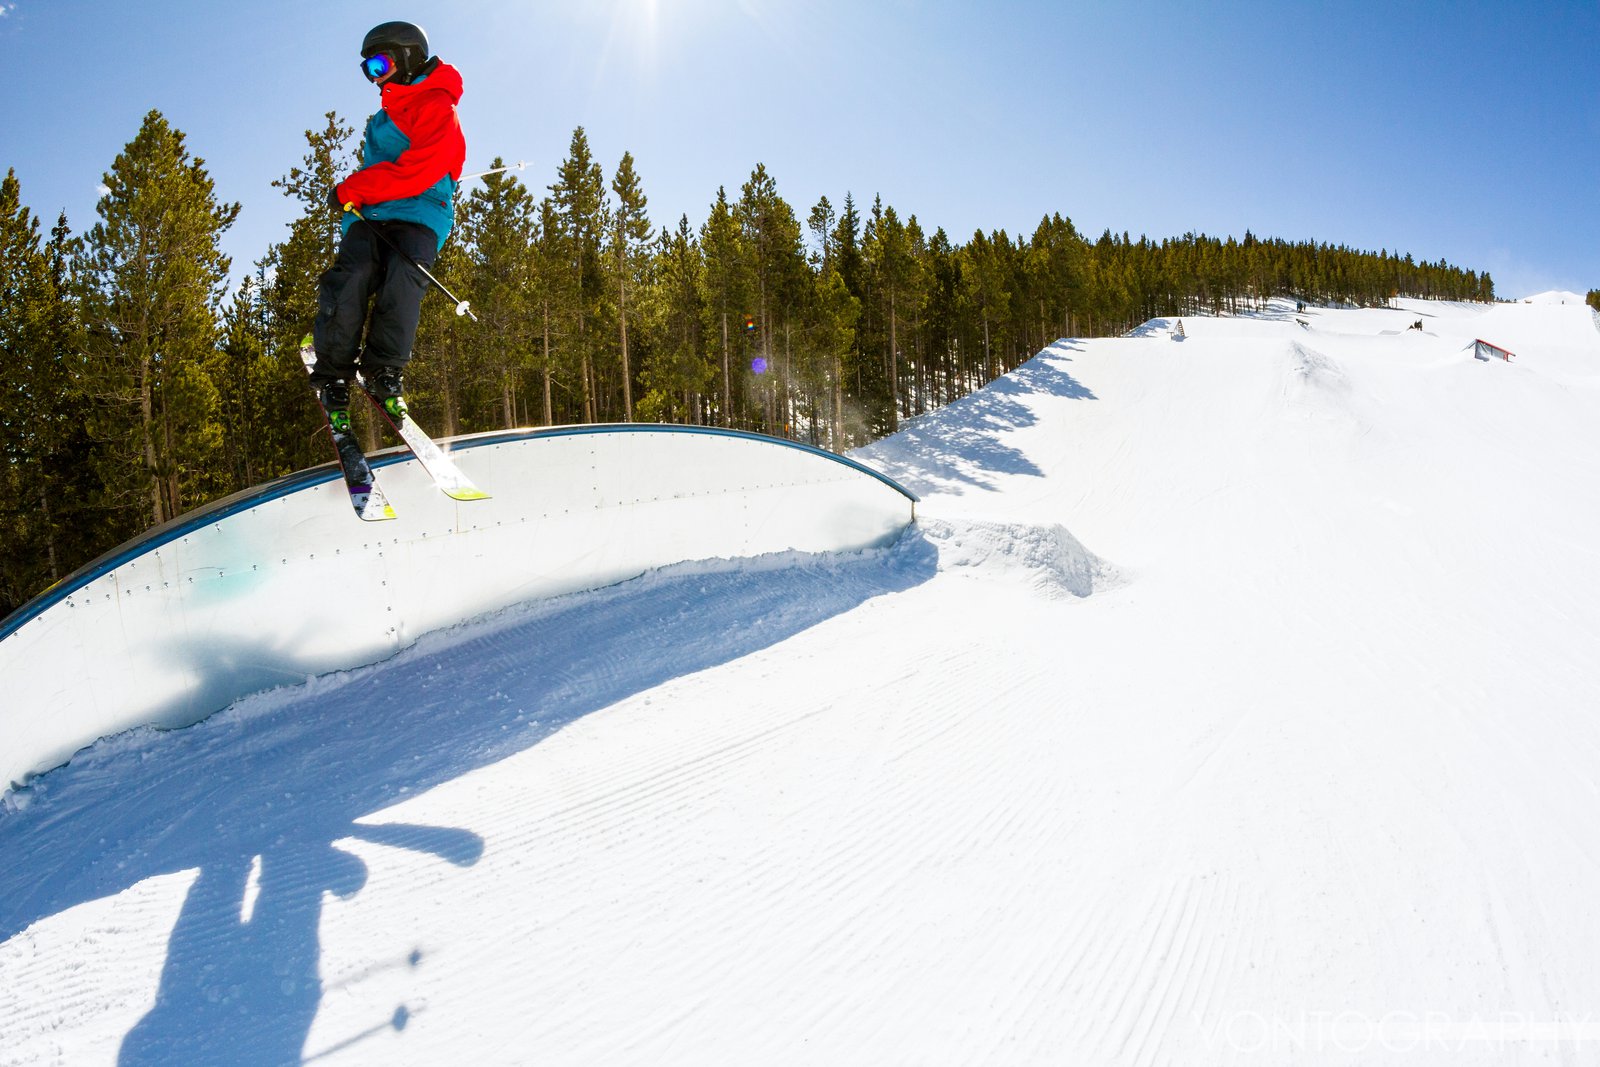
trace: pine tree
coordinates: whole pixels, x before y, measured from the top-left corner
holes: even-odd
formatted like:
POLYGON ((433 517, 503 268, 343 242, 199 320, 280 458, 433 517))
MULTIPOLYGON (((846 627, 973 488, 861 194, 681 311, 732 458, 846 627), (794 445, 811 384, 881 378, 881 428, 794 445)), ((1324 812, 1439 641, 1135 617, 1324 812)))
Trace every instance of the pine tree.
MULTIPOLYGON (((808 259, 812 271, 810 299, 811 327, 815 335, 812 339, 812 365, 806 382, 813 397, 822 396, 828 446, 839 449, 842 438, 842 384, 844 352, 834 352, 828 341, 834 334, 830 300, 834 295, 830 289, 830 275, 837 277, 835 238, 838 216, 829 200, 824 194, 808 213, 807 224, 815 246, 808 259)), ((818 417, 814 411, 812 422, 812 444, 819 444, 818 417)), ((851 317, 849 339, 854 343, 854 317, 851 317)), ((844 286, 843 278, 838 278, 838 285, 844 286)))
POLYGON ((530 295, 536 322, 538 361, 542 390, 542 420, 544 425, 555 425, 554 391, 557 375, 557 342, 564 289, 563 283, 569 274, 563 269, 561 223, 553 198, 545 197, 539 204, 532 248, 532 289, 530 295))
POLYGON ((629 315, 628 296, 640 283, 639 270, 648 263, 643 251, 651 235, 651 227, 646 212, 647 200, 635 170, 632 154, 625 151, 613 178, 612 189, 618 199, 610 229, 612 266, 616 287, 625 421, 633 422, 632 365, 630 358, 628 327, 629 315))
POLYGON ((817 283, 817 325, 815 342, 828 376, 829 419, 829 447, 841 451, 850 446, 845 420, 845 406, 843 390, 845 360, 855 349, 855 326, 860 314, 860 302, 849 290, 841 274, 836 269, 827 269, 817 283))
POLYGON ((977 230, 971 242, 962 250, 961 290, 960 299, 981 326, 981 349, 983 356, 982 381, 990 381, 1002 372, 995 354, 996 342, 1008 323, 1010 294, 1004 260, 1005 248, 1010 243, 1001 232, 990 238, 977 230))
POLYGON ((557 182, 550 187, 560 222, 560 237, 565 269, 569 272, 570 284, 565 291, 571 302, 564 310, 572 321, 571 339, 580 363, 584 422, 599 420, 594 365, 599 346, 598 327, 604 293, 602 245, 608 221, 604 177, 600 165, 593 160, 584 129, 578 126, 571 139, 568 158, 559 167, 557 182))
POLYGON ((900 330, 901 318, 916 282, 917 264, 907 230, 892 206, 884 207, 879 200, 875 200, 868 238, 863 242, 863 254, 875 284, 873 288, 880 306, 884 326, 883 375, 885 394, 886 432, 897 432, 902 411, 900 380, 900 330))
POLYGON ((40 458, 54 449, 51 430, 56 405, 35 394, 42 384, 54 400, 68 384, 50 380, 48 314, 54 296, 40 238, 38 221, 20 202, 20 184, 10 169, 0 187, 0 449, 0 477, 0 608, 2 616, 50 581, 59 567, 48 525, 34 522, 35 502, 51 498, 52 488, 40 470, 40 458))
MULTIPOLYGON (((273 407, 272 387, 277 368, 268 353, 260 277, 247 277, 224 312, 221 342, 207 359, 208 374, 219 392, 218 419, 226 429, 223 440, 222 461, 228 477, 219 480, 224 491, 241 489, 286 472, 278 467, 279 459, 265 445, 285 421, 281 409, 273 407)), ((303 382, 298 382, 301 392, 306 391, 303 382)))
MULTIPOLYGON (((487 394, 468 404, 463 426, 468 429, 483 429, 491 426, 490 406, 499 414, 493 421, 506 429, 518 425, 518 401, 522 376, 531 365, 536 316, 532 301, 534 258, 535 205, 528 189, 512 174, 490 172, 465 201, 459 233, 468 263, 466 287, 473 295, 479 321, 462 327, 477 358, 474 362, 478 387, 467 392, 487 394)), ((491 163, 491 171, 505 167, 498 157, 491 163)))
POLYGON ((1058 213, 1041 220, 1033 235, 1025 261, 1029 302, 1036 314, 1039 327, 1038 344, 1041 348, 1055 339, 1072 333, 1071 317, 1080 291, 1081 259, 1087 248, 1070 221, 1058 213))
POLYGON ((777 357, 777 333, 780 319, 787 320, 796 294, 796 278, 804 263, 804 251, 800 241, 800 228, 791 206, 779 196, 775 182, 764 166, 759 163, 743 187, 734 214, 742 232, 747 258, 751 306, 745 311, 755 319, 757 353, 769 370, 760 383, 765 425, 769 433, 785 429, 789 424, 787 370, 790 361, 787 354, 781 362, 777 357))
MULTIPOLYGON (((429 300, 424 294, 412 362, 407 365, 406 386, 408 404, 442 436, 453 436, 467 429, 492 424, 493 398, 496 392, 493 371, 486 372, 483 325, 456 314, 454 305, 445 300, 429 300)), ((473 269, 469 251, 463 242, 451 240, 445 244, 429 271, 454 291, 465 291, 473 269)))
POLYGON ((859 298, 863 295, 863 263, 860 249, 861 219, 851 194, 847 192, 842 210, 838 215, 833 234, 832 247, 841 277, 852 294, 859 298))
POLYGON ((706 357, 704 338, 704 268, 688 215, 681 216, 676 231, 663 231, 658 241, 651 294, 656 305, 656 340, 641 373, 648 391, 640 406, 640 417, 646 421, 670 421, 704 425, 707 415, 704 396, 714 387, 715 367, 706 357))
POLYGON ((202 365, 218 339, 218 315, 230 264, 217 242, 238 216, 239 205, 218 202, 203 160, 189 157, 184 136, 154 110, 103 178, 107 191, 97 207, 100 220, 87 235, 78 265, 99 434, 114 442, 115 451, 101 475, 121 515, 118 526, 130 534, 146 523, 163 523, 211 491, 210 469, 221 442, 221 426, 216 422, 217 394, 202 365))
POLYGON ((862 222, 851 193, 847 191, 834 228, 831 246, 838 272, 850 294, 863 303, 853 339, 853 345, 842 366, 846 386, 853 386, 852 393, 858 400, 864 395, 863 371, 865 363, 860 319, 865 317, 866 283, 865 270, 861 249, 862 222))
POLYGON ((732 320, 743 305, 748 291, 743 234, 727 198, 725 188, 719 188, 708 218, 701 231, 700 244, 705 266, 706 312, 722 368, 722 387, 719 408, 721 425, 732 427, 738 415, 732 376, 732 320))
POLYGON ((959 370, 960 353, 958 308, 959 270, 956 253, 943 228, 938 228, 929 242, 923 266, 924 290, 931 368, 931 402, 936 407, 959 398, 961 381, 959 370))
POLYGON ((819 279, 825 277, 828 272, 834 268, 834 231, 837 225, 837 216, 828 198, 824 194, 808 214, 807 227, 811 233, 816 244, 813 260, 819 279))
POLYGON ((48 244, 41 245, 38 220, 20 203, 20 183, 10 170, 0 186, 0 495, 0 617, 6 614, 111 543, 92 516, 94 446, 83 428, 81 337, 67 273, 71 242, 64 214, 53 229, 48 244))
POLYGON ((916 216, 910 215, 904 225, 905 241, 908 253, 907 282, 900 308, 904 324, 908 329, 907 341, 901 346, 908 359, 910 396, 907 400, 907 413, 919 416, 927 411, 927 398, 932 390, 928 377, 928 346, 926 313, 928 305, 927 280, 925 273, 927 263, 928 241, 916 216))
MULTIPOLYGON (((285 241, 272 245, 257 263, 261 359, 251 380, 253 416, 260 418, 253 438, 254 468, 261 477, 270 477, 327 460, 327 444, 314 438, 323 421, 307 384, 299 352, 301 341, 311 330, 317 313, 318 283, 323 272, 332 264, 339 244, 341 212, 328 204, 328 193, 353 162, 353 128, 330 110, 321 129, 304 131, 308 150, 299 164, 271 183, 300 208, 285 241)), ((358 407, 357 419, 366 417, 358 407)), ((368 426, 369 443, 375 440, 368 426)))

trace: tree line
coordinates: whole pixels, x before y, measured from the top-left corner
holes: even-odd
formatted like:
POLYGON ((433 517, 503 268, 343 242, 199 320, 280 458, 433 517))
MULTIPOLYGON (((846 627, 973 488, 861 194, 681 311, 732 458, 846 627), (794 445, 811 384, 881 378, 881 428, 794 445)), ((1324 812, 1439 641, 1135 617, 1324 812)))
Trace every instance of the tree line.
MULTIPOLYGON (((615 421, 669 422, 755 430, 841 451, 873 440, 1009 371, 1060 336, 1119 335, 1151 317, 1244 311, 1282 294, 1310 302, 1381 304, 1398 295, 1491 301, 1491 277, 1449 265, 1313 242, 1190 234, 1159 241, 1108 232, 1090 240, 1060 213, 1044 218, 1030 235, 978 231, 962 242, 881 201, 821 198, 801 216, 759 164, 737 190, 717 189, 703 222, 652 220, 637 163, 626 152, 608 177, 580 127, 547 187, 535 191, 509 171, 485 175, 458 199, 458 226, 433 271, 474 306, 478 322, 457 316, 449 300, 427 298, 406 390, 417 419, 439 436, 522 426, 615 421)), ((316 280, 336 252, 340 223, 326 192, 355 166, 355 130, 334 112, 307 134, 305 156, 273 184, 299 208, 284 240, 269 247, 238 286, 219 244, 241 208, 224 201, 183 135, 154 110, 109 169, 92 228, 74 235, 63 213, 47 235, 23 203, 14 171, 0 187, 0 413, 5 479, 0 515, 0 615, 106 549, 212 499, 332 458, 297 352, 316 314, 316 280)), ((381 443, 375 424, 365 421, 368 447, 381 443)))

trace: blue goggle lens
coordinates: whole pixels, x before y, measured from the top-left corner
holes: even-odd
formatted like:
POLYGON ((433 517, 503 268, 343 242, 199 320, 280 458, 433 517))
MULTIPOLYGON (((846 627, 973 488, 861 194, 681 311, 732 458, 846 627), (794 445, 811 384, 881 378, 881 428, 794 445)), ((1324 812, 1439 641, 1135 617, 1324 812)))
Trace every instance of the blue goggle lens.
POLYGON ((394 70, 394 63, 388 55, 380 53, 364 59, 361 63, 361 68, 368 79, 375 82, 383 78, 394 70))

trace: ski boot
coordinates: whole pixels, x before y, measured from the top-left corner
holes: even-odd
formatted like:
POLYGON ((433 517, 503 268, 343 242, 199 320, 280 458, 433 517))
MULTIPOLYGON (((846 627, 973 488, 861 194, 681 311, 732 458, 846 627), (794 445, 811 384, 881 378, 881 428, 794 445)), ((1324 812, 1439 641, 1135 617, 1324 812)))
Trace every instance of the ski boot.
POLYGON ((353 431, 349 410, 350 389, 345 380, 333 380, 323 384, 319 390, 319 397, 326 414, 347 483, 354 485, 370 485, 372 481, 370 466, 353 431))
POLYGON ((380 367, 369 376, 363 376, 362 385, 368 393, 384 410, 396 425, 404 421, 409 413, 403 395, 402 369, 393 367, 380 367))

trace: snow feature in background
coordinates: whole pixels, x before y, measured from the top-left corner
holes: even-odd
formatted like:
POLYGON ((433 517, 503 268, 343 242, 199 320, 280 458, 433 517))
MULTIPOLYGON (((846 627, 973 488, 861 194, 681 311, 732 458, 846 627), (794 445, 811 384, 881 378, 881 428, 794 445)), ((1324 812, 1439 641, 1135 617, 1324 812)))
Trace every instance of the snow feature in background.
POLYGON ((1546 305, 1577 305, 1581 306, 1585 304, 1585 296, 1576 292, 1553 290, 1525 297, 1520 302, 1525 304, 1546 305))

